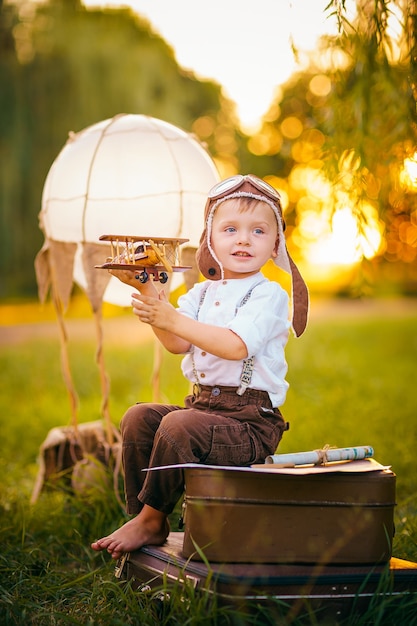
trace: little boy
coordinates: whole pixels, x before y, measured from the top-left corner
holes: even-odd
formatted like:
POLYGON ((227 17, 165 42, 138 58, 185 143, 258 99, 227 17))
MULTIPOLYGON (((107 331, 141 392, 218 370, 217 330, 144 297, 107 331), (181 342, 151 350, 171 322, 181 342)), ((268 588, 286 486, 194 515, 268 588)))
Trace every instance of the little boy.
MULTIPOLYGON (((286 248, 283 221, 279 195, 273 187, 253 175, 237 175, 222 181, 210 190, 205 210, 205 226, 197 253, 198 266, 206 280, 197 284, 178 301, 178 308, 173 307, 151 281, 140 285, 140 292, 132 295, 133 313, 143 322, 151 325, 156 336, 169 352, 185 355, 181 366, 184 376, 194 384, 193 393, 185 398, 184 406, 139 403, 128 409, 121 423, 127 512, 135 516, 114 532, 92 543, 93 550, 106 550, 115 559, 146 544, 162 545, 169 534, 168 516, 184 491, 183 471, 177 468, 142 472, 144 468, 189 463, 243 466, 264 462, 266 456, 274 453, 287 426, 279 410, 285 399, 288 385, 285 379, 287 368, 284 352, 289 333, 288 296, 278 283, 265 279, 260 270, 270 258, 293 277, 293 327, 297 337, 305 330, 308 312, 308 291, 286 248)), ((138 287, 134 272, 113 270, 113 274, 128 284, 138 287)))

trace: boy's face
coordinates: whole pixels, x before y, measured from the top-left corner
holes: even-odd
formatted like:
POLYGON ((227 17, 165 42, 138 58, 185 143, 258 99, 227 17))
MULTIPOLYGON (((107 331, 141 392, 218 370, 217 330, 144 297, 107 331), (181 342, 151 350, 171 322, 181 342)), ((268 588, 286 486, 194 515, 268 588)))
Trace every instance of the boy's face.
POLYGON ((272 257, 277 257, 277 244, 278 230, 276 218, 271 208, 268 204, 259 201, 253 204, 253 208, 241 208, 240 202, 235 198, 221 203, 217 208, 213 218, 211 237, 211 244, 216 255, 223 267, 224 273, 224 278, 229 279, 246 277, 258 272, 265 263, 272 257))

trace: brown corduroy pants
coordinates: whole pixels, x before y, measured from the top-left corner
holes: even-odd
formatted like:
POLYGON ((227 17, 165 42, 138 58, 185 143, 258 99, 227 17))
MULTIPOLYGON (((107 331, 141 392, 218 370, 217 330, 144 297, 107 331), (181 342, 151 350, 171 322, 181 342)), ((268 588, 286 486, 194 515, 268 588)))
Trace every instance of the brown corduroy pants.
POLYGON ((214 465, 243 466, 265 462, 265 457, 275 452, 283 433, 288 427, 278 409, 273 409, 267 392, 249 389, 241 396, 236 393, 236 388, 219 387, 202 387, 197 394, 185 397, 185 407, 150 403, 139 403, 129 408, 121 422, 126 503, 128 514, 138 514, 144 503, 167 514, 171 513, 184 490, 184 477, 182 468, 160 469, 143 472, 145 468, 191 463, 202 463, 214 465))

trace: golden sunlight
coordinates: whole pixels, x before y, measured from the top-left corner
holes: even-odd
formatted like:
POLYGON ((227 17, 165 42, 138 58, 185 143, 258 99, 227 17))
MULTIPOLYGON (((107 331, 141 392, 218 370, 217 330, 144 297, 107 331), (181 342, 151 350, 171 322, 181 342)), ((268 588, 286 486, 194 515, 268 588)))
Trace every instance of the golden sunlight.
POLYGON ((402 169, 400 173, 400 182, 402 187, 410 191, 417 192, 417 152, 410 158, 406 158, 402 169))
MULTIPOLYGON (((373 214, 372 208, 369 204, 366 208, 366 223, 360 223, 349 207, 337 209, 331 218, 330 222, 326 219, 315 220, 314 227, 317 239, 308 243, 304 248, 304 255, 309 262, 314 264, 341 265, 353 265, 365 258, 371 259, 379 251, 382 241, 382 235, 377 216, 373 214)), ((301 218, 300 229, 308 228, 312 233, 312 215, 306 215, 301 218), (303 224, 305 218, 307 224, 303 224)))
POLYGON ((291 234, 292 241, 299 249, 303 257, 303 270, 310 285, 332 290, 350 281, 354 270, 364 258, 371 259, 380 251, 383 245, 383 225, 378 216, 376 208, 369 203, 364 201, 355 204, 346 191, 333 193, 332 186, 319 169, 303 166, 299 166, 294 169, 291 175, 291 188, 300 195, 297 202, 298 214, 298 222, 291 234))

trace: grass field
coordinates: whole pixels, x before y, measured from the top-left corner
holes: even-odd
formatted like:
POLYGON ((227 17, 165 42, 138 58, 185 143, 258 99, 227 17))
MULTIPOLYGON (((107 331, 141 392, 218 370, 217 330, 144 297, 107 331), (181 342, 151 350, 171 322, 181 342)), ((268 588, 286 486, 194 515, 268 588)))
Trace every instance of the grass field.
MULTIPOLYGON (((23 321, 8 310, 2 330, 16 333, 1 346, 0 419, 2 439, 0 504, 2 548, 0 559, 0 623, 5 624, 210 624, 235 623, 236 616, 197 597, 175 601, 172 609, 160 609, 145 595, 139 598, 128 587, 117 585, 113 575, 113 565, 105 555, 92 553, 89 547, 90 541, 120 524, 126 518, 111 489, 92 494, 88 502, 63 488, 43 492, 37 503, 31 507, 29 501, 38 468, 36 461, 39 447, 51 427, 67 425, 70 418, 68 398, 61 374, 59 344, 56 335, 36 325, 22 328, 22 335, 17 334, 12 320, 23 321)), ((417 474, 414 467, 414 455, 417 448, 417 396, 416 391, 417 305, 392 307, 382 302, 368 308, 341 303, 312 318, 308 332, 300 339, 290 338, 288 352, 290 392, 282 413, 292 425, 279 448, 280 452, 311 450, 329 445, 338 447, 372 445, 378 462, 391 466, 397 476, 396 534, 394 540, 394 556, 417 561, 417 474)), ((105 357, 111 381, 110 411, 115 425, 129 405, 139 400, 150 400, 152 395, 150 382, 153 358, 153 342, 135 337, 130 317, 121 316, 119 333, 105 345, 105 357)), ((95 364, 94 329, 83 333, 74 333, 68 344, 74 381, 79 397, 79 421, 84 422, 99 419, 101 400, 98 370, 95 364)), ((399 609, 389 609, 389 597, 387 607, 375 606, 369 614, 350 616, 347 624, 417 624, 416 612, 406 598, 399 609)), ((161 373, 162 398, 179 404, 189 388, 179 372, 179 357, 165 355, 161 373)), ((306 623, 321 623, 319 618, 309 615, 306 623)), ((264 614, 259 624, 272 623, 264 614)))

